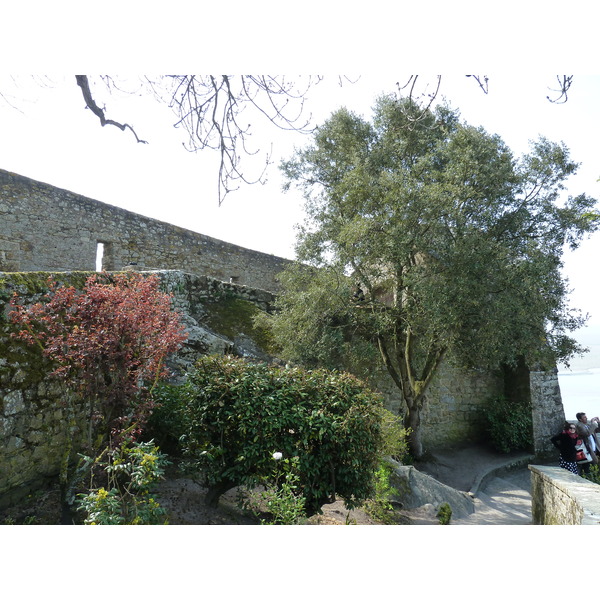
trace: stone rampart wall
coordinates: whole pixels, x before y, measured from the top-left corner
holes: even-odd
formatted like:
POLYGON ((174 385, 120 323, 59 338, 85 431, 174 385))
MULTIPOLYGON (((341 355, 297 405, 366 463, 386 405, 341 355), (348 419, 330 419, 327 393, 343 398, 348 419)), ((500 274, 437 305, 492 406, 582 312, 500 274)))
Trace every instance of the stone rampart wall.
POLYGON ((600 485, 590 482, 559 467, 529 465, 532 476, 532 516, 534 524, 549 525, 581 525, 600 524, 600 485))
MULTIPOLYGON (((425 448, 443 448, 458 447, 474 442, 484 442, 486 438, 483 421, 483 407, 488 400, 501 394, 503 389, 503 381, 500 374, 477 369, 465 370, 444 361, 426 393, 426 398, 421 416, 421 435, 425 448)), ((399 392, 389 375, 382 371, 377 374, 377 389, 384 395, 387 407, 394 413, 404 413, 399 392)))
POLYGON ((473 369, 469 370, 460 369, 446 362, 440 368, 427 393, 427 399, 422 416, 423 426, 423 438, 430 447, 446 447, 459 446, 472 441, 486 442, 486 435, 483 422, 484 403, 502 393, 503 381, 499 373, 473 369))
POLYGON ((0 271, 95 271, 99 243, 103 248, 102 270, 117 271, 133 264, 138 270, 154 269, 175 269, 237 283, 259 289, 278 290, 277 275, 290 261, 279 257, 251 250, 128 211, 0 169, 0 271))

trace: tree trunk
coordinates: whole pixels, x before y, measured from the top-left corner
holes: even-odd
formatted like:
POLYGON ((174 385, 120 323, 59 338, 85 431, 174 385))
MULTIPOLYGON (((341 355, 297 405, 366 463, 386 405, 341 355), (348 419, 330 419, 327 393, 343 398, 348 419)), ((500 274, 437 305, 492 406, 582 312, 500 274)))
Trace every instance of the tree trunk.
POLYGON ((205 498, 205 504, 212 508, 217 508, 220 497, 225 493, 236 486, 235 482, 228 480, 224 480, 210 487, 207 492, 205 498))
POLYGON ((407 406, 407 411, 403 420, 404 429, 410 429, 410 433, 408 437, 408 446, 410 454, 413 458, 418 459, 423 456, 423 449, 421 437, 420 418, 420 407, 416 406, 410 407, 407 406))

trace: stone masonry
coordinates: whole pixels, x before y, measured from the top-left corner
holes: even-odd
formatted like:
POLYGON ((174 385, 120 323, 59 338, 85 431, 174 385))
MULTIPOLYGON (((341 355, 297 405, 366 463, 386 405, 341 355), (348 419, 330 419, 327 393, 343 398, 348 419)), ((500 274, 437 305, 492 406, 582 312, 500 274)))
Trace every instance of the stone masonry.
POLYGON ((279 257, 251 250, 153 219, 66 191, 4 170, 0 170, 0 271, 95 271, 100 243, 103 251, 102 270, 117 271, 132 265, 138 270, 159 269, 176 269, 208 276, 256 288, 274 291, 278 289, 277 275, 290 261, 279 257))

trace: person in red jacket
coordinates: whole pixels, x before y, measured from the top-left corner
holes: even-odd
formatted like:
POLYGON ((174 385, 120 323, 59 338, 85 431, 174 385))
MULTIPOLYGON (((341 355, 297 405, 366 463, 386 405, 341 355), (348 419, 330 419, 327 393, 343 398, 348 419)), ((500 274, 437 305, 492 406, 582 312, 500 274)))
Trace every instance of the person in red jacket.
POLYGON ((560 455, 559 465, 563 468, 577 475, 579 474, 576 458, 576 452, 575 447, 578 442, 578 436, 575 425, 568 422, 566 422, 562 432, 552 437, 551 440, 554 446, 558 448, 560 455))

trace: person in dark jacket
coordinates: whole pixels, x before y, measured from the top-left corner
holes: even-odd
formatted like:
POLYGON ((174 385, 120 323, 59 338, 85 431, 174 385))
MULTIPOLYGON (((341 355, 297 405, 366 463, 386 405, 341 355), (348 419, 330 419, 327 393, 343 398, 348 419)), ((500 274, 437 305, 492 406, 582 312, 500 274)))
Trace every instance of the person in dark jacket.
POLYGON ((560 458, 559 463, 561 467, 577 475, 579 474, 576 458, 576 452, 575 447, 578 442, 578 437, 575 425, 568 422, 566 422, 562 432, 552 437, 551 441, 555 447, 557 447, 560 453, 560 458))

